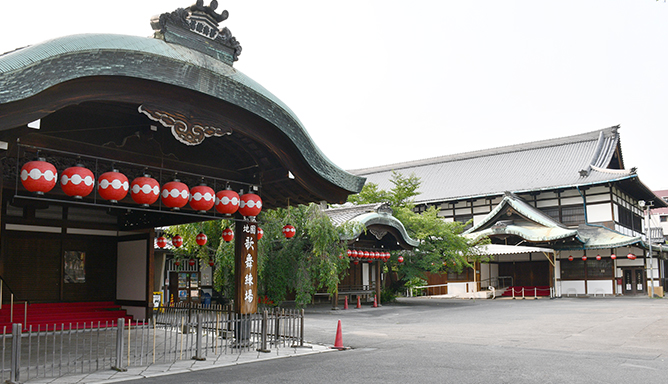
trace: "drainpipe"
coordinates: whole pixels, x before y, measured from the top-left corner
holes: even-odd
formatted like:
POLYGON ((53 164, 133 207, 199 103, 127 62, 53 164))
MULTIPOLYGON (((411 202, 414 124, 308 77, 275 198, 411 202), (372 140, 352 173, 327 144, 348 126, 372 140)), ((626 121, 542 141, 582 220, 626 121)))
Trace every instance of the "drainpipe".
POLYGON ((585 224, 588 225, 589 225, 587 215, 587 210, 586 201, 585 197, 582 192, 579 188, 580 187, 576 185, 576 188, 578 192, 581 196, 583 201, 584 214, 585 218, 585 224))

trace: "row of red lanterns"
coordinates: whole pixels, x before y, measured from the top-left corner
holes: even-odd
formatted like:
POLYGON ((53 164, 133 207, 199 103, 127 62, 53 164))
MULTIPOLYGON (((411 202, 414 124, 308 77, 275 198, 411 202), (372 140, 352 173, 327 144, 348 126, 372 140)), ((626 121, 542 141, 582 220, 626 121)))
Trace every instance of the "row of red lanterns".
POLYGON ((372 260, 377 259, 383 260, 384 262, 388 261, 390 257, 390 253, 385 251, 381 252, 375 251, 370 251, 350 249, 347 252, 348 257, 354 258, 364 259, 368 259, 372 260))
MULTIPOLYGON (((627 256, 627 258, 631 260, 635 260, 637 258, 635 254, 629 253, 627 256)), ((614 254, 613 254, 609 257, 613 260, 614 260, 618 257, 614 254)), ((572 255, 568 257, 569 262, 574 260, 574 258, 572 255)), ((601 255, 597 255, 596 258, 596 260, 600 260, 602 259, 601 255)), ((582 260, 585 261, 587 260, 587 256, 582 256, 582 260)))
MULTIPOLYGON (((103 199, 115 203, 126 197, 129 192, 134 202, 146 207, 156 202, 159 196, 166 207, 178 209, 189 203, 192 209, 203 213, 215 207, 219 213, 231 215, 238 211, 242 215, 248 217, 255 217, 262 211, 262 200, 257 194, 248 193, 241 196, 230 188, 216 192, 209 186, 202 184, 189 189, 187 185, 176 179, 164 184, 161 191, 160 185, 157 180, 148 175, 144 175, 136 178, 130 183, 125 175, 115 170, 101 174, 98 180, 98 192, 103 199)), ((20 175, 22 184, 28 191, 43 194, 47 193, 54 188, 58 180, 57 170, 54 165, 40 159, 28 162, 22 167, 20 175)), ((60 182, 63 192, 69 196, 80 199, 90 194, 94 190, 95 178, 93 172, 85 167, 78 165, 67 169, 61 174, 60 182)))

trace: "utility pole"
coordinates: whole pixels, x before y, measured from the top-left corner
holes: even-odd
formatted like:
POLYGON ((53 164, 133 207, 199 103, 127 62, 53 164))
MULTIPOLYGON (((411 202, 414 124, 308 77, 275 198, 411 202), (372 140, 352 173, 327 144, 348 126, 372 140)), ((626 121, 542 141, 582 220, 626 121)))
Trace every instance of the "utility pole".
POLYGON ((654 290, 653 267, 652 242, 651 227, 651 215, 650 210, 653 205, 653 201, 645 202, 644 200, 640 200, 639 205, 646 210, 647 218, 646 217, 647 223, 647 237, 649 245, 649 262, 650 284, 650 297, 654 299, 654 290))

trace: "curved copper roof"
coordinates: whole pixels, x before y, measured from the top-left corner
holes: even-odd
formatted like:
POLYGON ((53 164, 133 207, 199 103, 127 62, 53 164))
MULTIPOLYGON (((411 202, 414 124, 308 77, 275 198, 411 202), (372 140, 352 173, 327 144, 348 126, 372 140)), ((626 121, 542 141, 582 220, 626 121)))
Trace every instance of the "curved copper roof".
POLYGON ((0 55, 0 139, 12 144, 18 136, 24 142, 41 145, 58 141, 79 142, 84 154, 96 153, 103 148, 107 157, 114 157, 128 138, 141 137, 146 142, 155 141, 161 154, 152 156, 137 143, 137 156, 145 156, 149 166, 164 166, 167 159, 171 168, 227 179, 260 186, 267 207, 287 206, 288 198, 292 204, 316 201, 343 202, 349 194, 360 192, 365 179, 344 171, 331 162, 318 148, 293 112, 269 91, 225 62, 185 46, 169 43, 159 39, 107 34, 87 34, 58 38, 0 55), (199 145, 187 146, 169 140, 169 129, 139 113, 140 106, 186 119, 202 120, 232 134, 206 138, 199 145), (41 130, 26 132, 25 125, 41 118, 41 130))

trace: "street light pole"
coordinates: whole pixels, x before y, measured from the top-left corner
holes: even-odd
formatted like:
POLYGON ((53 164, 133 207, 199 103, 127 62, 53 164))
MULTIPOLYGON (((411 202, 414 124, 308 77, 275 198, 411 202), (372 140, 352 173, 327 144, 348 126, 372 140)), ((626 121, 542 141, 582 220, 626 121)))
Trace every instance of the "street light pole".
POLYGON ((648 202, 641 200, 639 203, 642 207, 646 209, 647 216, 646 221, 647 219, 647 237, 649 245, 649 262, 650 284, 650 297, 654 299, 654 290, 653 267, 652 242, 651 229, 651 215, 650 210, 654 203, 650 201, 648 202))

